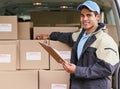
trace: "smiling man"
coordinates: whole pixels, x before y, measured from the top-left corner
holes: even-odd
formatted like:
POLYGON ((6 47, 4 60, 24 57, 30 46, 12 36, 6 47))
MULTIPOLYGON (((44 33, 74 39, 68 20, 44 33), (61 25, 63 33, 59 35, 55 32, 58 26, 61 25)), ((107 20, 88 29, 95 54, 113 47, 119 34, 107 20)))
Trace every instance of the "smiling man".
MULTIPOLYGON (((63 63, 63 66, 66 71, 71 74, 70 79, 70 89, 111 89, 111 82, 109 76, 110 76, 114 73, 115 69, 114 65, 116 65, 117 64, 119 60, 119 56, 117 44, 115 42, 108 34, 104 32, 103 27, 104 29, 104 24, 100 23, 98 24, 99 19, 100 21, 100 9, 97 3, 92 1, 87 1, 82 4, 79 5, 77 9, 80 11, 80 21, 82 26, 82 30, 79 35, 77 41, 74 43, 72 51, 71 59, 71 63, 65 62, 67 63, 63 63)), ((68 43, 70 43, 69 41, 68 43)))

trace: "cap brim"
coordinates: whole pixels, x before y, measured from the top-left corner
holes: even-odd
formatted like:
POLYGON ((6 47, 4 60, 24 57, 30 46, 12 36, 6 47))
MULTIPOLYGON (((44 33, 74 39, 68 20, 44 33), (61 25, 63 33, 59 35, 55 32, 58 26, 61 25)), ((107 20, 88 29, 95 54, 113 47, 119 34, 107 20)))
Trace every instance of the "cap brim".
POLYGON ((85 5, 80 4, 77 8, 77 10, 81 10, 85 5))

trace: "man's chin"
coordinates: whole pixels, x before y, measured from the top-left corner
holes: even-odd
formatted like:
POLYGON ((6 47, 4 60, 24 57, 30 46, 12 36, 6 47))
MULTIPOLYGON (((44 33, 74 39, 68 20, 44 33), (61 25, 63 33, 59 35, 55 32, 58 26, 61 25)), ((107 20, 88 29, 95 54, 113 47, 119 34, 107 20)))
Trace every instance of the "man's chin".
POLYGON ((88 29, 90 28, 88 27, 82 27, 87 30, 88 29))

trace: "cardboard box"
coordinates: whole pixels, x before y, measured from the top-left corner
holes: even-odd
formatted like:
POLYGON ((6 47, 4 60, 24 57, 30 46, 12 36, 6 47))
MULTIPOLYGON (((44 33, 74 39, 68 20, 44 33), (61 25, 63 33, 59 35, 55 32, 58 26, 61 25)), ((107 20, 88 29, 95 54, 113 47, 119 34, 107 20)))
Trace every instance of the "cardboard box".
POLYGON ((56 27, 78 27, 79 28, 80 27, 80 23, 71 23, 69 24, 56 24, 56 27))
MULTIPOLYGON (((45 48, 42 48, 40 44, 38 43, 45 40, 39 40, 41 41, 37 40, 20 40, 20 69, 49 69, 49 57, 48 53, 43 49, 45 48)), ((48 41, 44 41, 47 43, 48 43, 48 41)))
POLYGON ((78 27, 35 27, 33 28, 33 32, 34 40, 36 36, 40 34, 50 34, 52 32, 73 32, 78 30, 78 27))
POLYGON ((19 68, 19 62, 18 47, 18 41, 0 41, 0 70, 17 70, 15 69, 19 68))
POLYGON ((18 37, 18 31, 17 20, 17 16, 0 16, 0 39, 17 39, 18 37))
POLYGON ((40 70, 39 77, 40 75, 39 79, 40 83, 39 81, 39 89, 69 89, 69 73, 68 73, 65 71, 58 71, 44 70, 40 70))
POLYGON ((38 71, 0 71, 0 89, 38 89, 38 71))
MULTIPOLYGON (((67 45, 61 42, 57 41, 50 41, 50 45, 53 49, 54 48, 59 52, 63 59, 69 62, 70 62, 71 54, 71 47, 70 47, 67 45)), ((62 65, 60 63, 56 62, 56 61, 51 55, 50 57, 50 70, 63 69, 62 65)))
POLYGON ((33 23, 31 22, 19 22, 18 25, 18 39, 21 40, 28 40, 32 39, 31 35, 32 36, 31 34, 34 34, 32 32, 33 28, 32 30, 33 26, 33 23))

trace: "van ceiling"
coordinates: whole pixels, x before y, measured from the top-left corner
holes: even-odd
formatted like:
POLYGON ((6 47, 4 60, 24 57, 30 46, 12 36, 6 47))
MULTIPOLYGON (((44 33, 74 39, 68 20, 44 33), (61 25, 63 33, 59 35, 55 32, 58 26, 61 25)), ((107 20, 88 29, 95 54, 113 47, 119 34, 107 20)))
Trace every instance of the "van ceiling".
MULTIPOLYGON (((87 1, 85 0, 35 0, 37 1, 33 0, 0 0, 0 15, 28 15, 30 12, 35 11, 76 11, 76 9, 77 5, 83 2, 83 1, 87 1), (40 2, 43 4, 39 5, 34 5, 32 4, 36 2, 40 2), (63 5, 66 6, 66 5, 69 7, 65 8, 64 7, 62 8, 59 7, 63 5)), ((104 5, 105 7, 107 6, 109 8, 111 6, 109 1, 111 0, 93 0, 96 1, 104 10, 104 5)))

